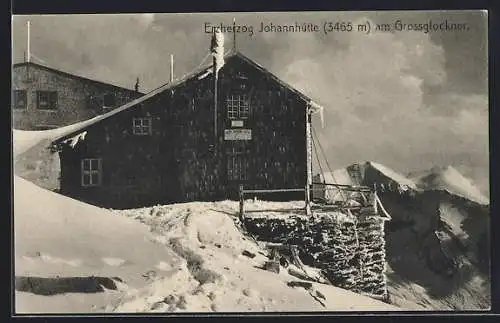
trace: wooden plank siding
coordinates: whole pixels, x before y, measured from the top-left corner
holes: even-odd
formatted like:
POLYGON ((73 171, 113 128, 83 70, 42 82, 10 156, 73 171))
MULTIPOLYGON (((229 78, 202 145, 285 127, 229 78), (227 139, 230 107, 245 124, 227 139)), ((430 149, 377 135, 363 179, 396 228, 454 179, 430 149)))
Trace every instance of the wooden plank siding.
MULTIPOLYGON (((249 189, 288 188, 304 188, 306 184, 306 153, 305 124, 306 102, 295 93, 236 55, 229 58, 219 72, 217 118, 217 135, 214 139, 214 75, 210 74, 203 78, 193 77, 172 88, 161 92, 133 107, 88 127, 86 137, 73 148, 65 146, 60 152, 61 164, 61 192, 101 206, 120 208, 188 201, 207 201, 238 198, 238 185, 242 184, 249 189), (236 92, 245 93, 249 100, 250 117, 243 120, 243 129, 252 129, 252 140, 224 140, 224 130, 233 128, 227 112, 226 97, 236 92), (82 187, 80 163, 83 158, 102 158, 103 178, 99 187, 82 187), (246 168, 246 178, 239 180, 230 180, 227 168, 233 150, 238 151, 246 168), (153 119, 153 133, 149 136, 138 136, 133 134, 133 117, 147 117, 153 119)), ((285 195, 266 197, 272 199, 303 199, 303 193, 289 193, 285 195)))

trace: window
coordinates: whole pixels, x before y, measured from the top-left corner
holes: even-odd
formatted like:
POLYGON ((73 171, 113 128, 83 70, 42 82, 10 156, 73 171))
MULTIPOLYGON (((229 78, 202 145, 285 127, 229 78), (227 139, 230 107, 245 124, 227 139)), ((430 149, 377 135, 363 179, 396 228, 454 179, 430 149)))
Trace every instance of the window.
POLYGON ((27 107, 27 91, 25 90, 14 90, 13 97, 13 105, 14 109, 26 109, 27 107))
POLYGON ((97 158, 88 158, 82 160, 81 164, 82 174, 81 172, 82 178, 82 186, 86 187, 91 186, 98 186, 101 184, 102 172, 102 166, 101 159, 97 158))
POLYGON ((151 135, 152 133, 152 119, 148 117, 144 118, 134 118, 133 121, 133 133, 136 135, 151 135))
POLYGON ((240 148, 233 148, 228 152, 227 165, 227 174, 229 180, 247 180, 247 167, 246 162, 244 158, 244 151, 240 148))
POLYGON ((104 95, 103 102, 103 107, 107 108, 114 107, 116 104, 115 96, 114 93, 107 93, 104 95))
POLYGON ((247 119, 249 116, 249 104, 248 99, 246 95, 229 95, 226 100, 228 117, 230 119, 247 119))
POLYGON ((57 92, 55 91, 37 91, 37 108, 41 110, 57 110, 57 92))

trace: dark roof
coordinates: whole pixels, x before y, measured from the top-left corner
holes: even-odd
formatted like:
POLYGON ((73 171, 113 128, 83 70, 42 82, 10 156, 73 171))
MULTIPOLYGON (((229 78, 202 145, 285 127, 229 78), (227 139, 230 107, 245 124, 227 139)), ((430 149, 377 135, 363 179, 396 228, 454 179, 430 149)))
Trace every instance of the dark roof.
MULTIPOLYGON (((68 127, 68 131, 55 138, 54 139, 53 144, 58 144, 82 132, 87 128, 110 117, 123 111, 128 110, 149 99, 154 96, 167 90, 171 90, 188 80, 197 77, 201 78, 212 73, 212 63, 208 65, 202 66, 194 70, 188 74, 170 83, 167 83, 155 89, 136 99, 129 102, 124 105, 104 114, 68 127)), ((300 98, 306 102, 319 106, 313 100, 280 79, 259 64, 237 51, 231 50, 225 55, 225 59, 228 59, 232 57, 238 57, 262 72, 270 76, 274 80, 283 86, 294 92, 300 98)))
POLYGON ((71 78, 94 83, 105 86, 114 88, 118 90, 123 90, 136 93, 143 94, 143 93, 127 88, 108 83, 96 80, 81 76, 62 71, 48 66, 32 62, 23 62, 21 63, 17 63, 13 65, 13 68, 20 67, 28 65, 43 69, 47 71, 62 75, 71 78))

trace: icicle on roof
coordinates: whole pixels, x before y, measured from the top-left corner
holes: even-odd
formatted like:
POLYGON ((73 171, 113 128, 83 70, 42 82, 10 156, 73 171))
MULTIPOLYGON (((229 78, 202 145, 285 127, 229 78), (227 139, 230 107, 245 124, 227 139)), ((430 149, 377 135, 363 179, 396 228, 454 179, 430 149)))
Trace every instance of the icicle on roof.
POLYGON ((63 143, 69 143, 70 148, 74 148, 80 140, 84 141, 87 133, 87 131, 85 131, 83 132, 78 134, 68 139, 63 141, 63 143))
POLYGON ((311 100, 309 103, 310 105, 310 110, 312 114, 318 113, 319 111, 321 123, 322 129, 324 126, 324 107, 315 102, 311 100))

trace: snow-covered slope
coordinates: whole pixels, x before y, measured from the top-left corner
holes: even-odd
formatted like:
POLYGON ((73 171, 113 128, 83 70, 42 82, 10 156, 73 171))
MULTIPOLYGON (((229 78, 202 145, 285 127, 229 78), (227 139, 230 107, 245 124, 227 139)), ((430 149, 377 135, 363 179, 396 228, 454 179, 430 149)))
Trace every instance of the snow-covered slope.
POLYGON ((414 178, 418 185, 427 190, 443 190, 456 195, 484 205, 489 204, 489 199, 481 193, 479 189, 468 179, 452 166, 448 166, 441 168, 437 167, 425 172, 414 178))
MULTIPOLYGON (((143 275, 152 270, 161 275, 170 275, 173 267, 180 263, 179 257, 156 241, 146 226, 141 225, 132 220, 115 216, 109 211, 85 204, 40 188, 27 181, 15 176, 14 181, 14 227, 15 249, 15 276, 53 278, 86 277, 91 276, 118 277, 130 286, 143 286, 147 283, 143 275)), ((31 311, 33 303, 20 292, 16 296, 16 311, 31 311)), ((75 297, 75 303, 69 308, 46 308, 45 311, 90 311, 90 308, 80 308, 81 299, 75 297)), ((43 298, 48 296, 38 296, 43 298)))
POLYGON ((336 184, 357 186, 358 185, 365 185, 372 186, 372 184, 386 184, 391 182, 397 186, 409 188, 414 190, 418 189, 416 183, 412 180, 382 164, 371 161, 369 161, 359 165, 358 167, 354 167, 356 164, 351 165, 347 167, 338 169, 331 172, 325 172, 321 174, 316 174, 314 180, 316 182, 320 182, 336 184), (360 178, 355 178, 355 169, 359 169, 360 174, 358 175, 360 178))
MULTIPOLYGON (((153 232, 159 234, 168 246, 172 248, 186 259, 191 278, 185 273, 179 273, 177 277, 159 281, 125 298, 119 303, 109 307, 108 310, 120 312, 135 311, 219 311, 227 312, 266 311, 348 311, 352 310, 389 311, 401 309, 358 294, 328 285, 313 283, 310 289, 287 286, 291 282, 301 281, 282 268, 279 274, 261 269, 267 258, 263 248, 250 238, 244 235, 235 224, 233 214, 237 214, 238 202, 225 201, 213 203, 189 203, 115 212, 137 219, 150 226, 153 232), (255 255, 253 258, 243 255, 243 250, 255 255)), ((276 202, 270 203, 258 201, 258 207, 249 201, 248 206, 263 209, 271 209, 276 206, 276 202)), ((281 203, 280 208, 289 207, 288 203, 281 203)))
MULTIPOLYGON (((105 277, 119 277, 128 287, 135 286, 139 287, 147 284, 144 274, 152 271, 170 276, 172 268, 181 263, 180 259, 175 253, 156 242, 147 227, 139 225, 132 220, 117 217, 108 211, 60 195, 43 189, 15 175, 14 179, 14 210, 15 272, 16 278, 28 277, 46 282, 43 286, 37 289, 37 293, 49 293, 53 296, 45 296, 24 291, 16 291, 15 308, 17 313, 28 312, 89 312, 121 293, 115 292, 84 294, 75 292, 71 293, 59 293, 58 290, 71 289, 74 277, 100 276, 105 277)), ((76 125, 45 131, 27 131, 13 130, 13 139, 14 156, 18 156, 31 149, 37 149, 37 145, 45 145, 53 138, 76 125)), ((76 288, 84 289, 89 286, 80 286, 76 288)), ((85 284, 91 283, 90 279, 85 284)))
POLYGON ((315 178, 314 182, 318 182, 331 184, 352 185, 358 185, 354 181, 349 174, 349 173, 345 168, 341 168, 341 169, 334 170, 333 172, 326 172, 322 174, 317 174, 315 178))
POLYGON ((403 175, 391 169, 390 168, 378 163, 370 161, 366 163, 365 167, 371 167, 384 175, 388 178, 402 186, 406 186, 409 188, 414 189, 418 188, 414 182, 403 175))
POLYGON ((40 311, 45 312, 84 312, 105 310, 118 312, 161 311, 297 311, 401 310, 396 307, 336 287, 314 283, 310 291, 300 287, 290 287, 286 283, 301 280, 282 271, 279 275, 259 268, 266 259, 261 248, 237 229, 232 217, 226 213, 234 213, 238 206, 236 202, 202 203, 192 203, 117 212, 117 214, 67 198, 40 188, 16 176, 15 181, 15 209, 14 218, 15 232, 16 276, 43 277, 120 277, 125 284, 120 291, 90 294, 77 293, 49 296, 41 296, 26 292, 16 292, 16 309, 20 312, 40 311), (242 255, 243 249, 257 255, 252 259, 242 255), (132 218, 122 216, 124 212, 132 218))

